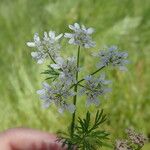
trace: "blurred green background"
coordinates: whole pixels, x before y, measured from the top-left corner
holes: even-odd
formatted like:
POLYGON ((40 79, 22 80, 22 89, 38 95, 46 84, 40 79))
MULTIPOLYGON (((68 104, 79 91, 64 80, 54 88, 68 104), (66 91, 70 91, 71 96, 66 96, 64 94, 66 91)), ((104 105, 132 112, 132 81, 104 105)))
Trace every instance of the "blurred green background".
MULTIPOLYGON (((26 42, 32 40, 34 32, 38 32, 42 35, 43 31, 56 30, 57 33, 68 31, 67 26, 75 22, 78 22, 87 26, 95 28, 96 31, 93 37, 97 44, 96 50, 106 45, 117 45, 122 49, 127 51, 129 55, 130 64, 128 65, 129 71, 125 73, 113 70, 114 71, 109 71, 108 77, 113 80, 113 91, 107 98, 107 100, 102 100, 102 106, 108 115, 108 120, 106 128, 112 133, 112 140, 116 137, 121 137, 125 128, 132 126, 137 130, 144 133, 148 136, 150 136, 150 69, 150 17, 150 0, 90 0, 0 0, 0 82, 0 132, 8 128, 9 128, 22 126, 36 128, 53 132, 65 128, 68 124, 69 119, 71 119, 70 115, 66 113, 63 115, 58 115, 56 108, 50 108, 46 110, 41 109, 40 103, 36 90, 41 88, 41 83, 45 78, 39 73, 43 70, 43 66, 39 66, 31 57, 31 50, 26 46, 26 42)), ((81 63, 88 65, 87 70, 92 72, 94 63, 90 55, 90 50, 82 51, 81 63)), ((64 40, 63 45, 65 54, 71 54, 76 52, 75 47, 70 45, 68 49, 67 48, 64 40)), ((81 105, 77 113, 83 113, 84 103, 78 100, 78 106, 81 105)), ((150 149, 149 145, 145 145, 145 150, 149 150, 150 149)))

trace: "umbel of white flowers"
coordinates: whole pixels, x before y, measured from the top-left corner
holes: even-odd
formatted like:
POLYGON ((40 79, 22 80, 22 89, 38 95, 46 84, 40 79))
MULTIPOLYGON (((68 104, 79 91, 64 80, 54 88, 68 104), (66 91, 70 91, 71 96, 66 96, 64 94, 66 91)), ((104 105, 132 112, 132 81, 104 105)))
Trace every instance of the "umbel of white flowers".
POLYGON ((93 103, 94 104, 97 106, 101 103, 100 102, 99 96, 103 96, 106 93, 111 91, 111 89, 106 86, 110 83, 111 83, 111 81, 105 80, 105 74, 101 74, 98 78, 95 78, 90 75, 86 77, 85 78, 85 84, 83 88, 81 89, 81 93, 86 94, 87 96, 87 100, 86 105, 89 106, 93 103))
MULTIPOLYGON (((76 81, 76 73, 80 70, 77 66, 77 58, 75 57, 63 58, 61 55, 61 41, 63 37, 69 38, 69 44, 72 44, 82 48, 82 47, 87 48, 94 47, 96 43, 92 40, 91 35, 95 30, 92 28, 87 28, 83 25, 79 25, 77 22, 73 25, 69 25, 69 28, 74 32, 70 33, 60 34, 57 37, 54 31, 50 31, 49 33, 45 32, 43 38, 39 37, 38 33, 35 33, 33 42, 26 42, 29 47, 35 48, 35 52, 31 52, 31 56, 36 60, 38 64, 43 64, 48 57, 53 62, 49 66, 59 74, 55 80, 56 81, 51 81, 51 85, 45 82, 41 85, 44 87, 36 92, 39 94, 43 104, 44 109, 48 107, 53 103, 58 107, 58 111, 61 112, 67 110, 73 113, 76 109, 72 102, 72 98, 76 95, 80 96, 84 94, 87 96, 86 106, 90 106, 92 104, 99 105, 100 103, 99 97, 102 96, 108 92, 110 92, 110 88, 107 87, 110 81, 105 80, 104 73, 98 77, 93 77, 94 74, 86 75, 83 79, 76 81), (73 87, 77 84, 80 88, 79 92, 74 92, 73 87), (78 81, 83 81, 82 84, 78 81)), ((124 52, 120 52, 118 48, 114 46, 110 47, 107 47, 106 50, 101 50, 97 53, 91 54, 94 56, 99 58, 99 62, 97 63, 98 71, 105 67, 110 66, 117 67, 121 70, 126 70, 125 66, 128 62, 126 59, 128 55, 124 52)))
POLYGON ((73 91, 68 89, 68 87, 63 85, 63 83, 61 82, 57 83, 59 82, 53 82, 53 84, 51 86, 47 83, 43 83, 42 86, 43 84, 43 89, 37 91, 37 94, 39 94, 41 99, 43 102, 43 107, 45 108, 49 107, 51 103, 53 103, 58 107, 60 108, 58 110, 60 113, 63 112, 65 109, 71 112, 72 113, 74 112, 75 108, 76 107, 72 104, 67 103, 68 96, 69 97, 71 97, 75 95, 73 91))
POLYGON ((29 47, 33 47, 37 49, 37 51, 31 53, 31 56, 36 60, 38 64, 42 64, 47 57, 50 56, 54 58, 58 57, 59 55, 59 51, 61 47, 60 44, 60 40, 63 35, 64 34, 58 34, 60 35, 56 36, 54 31, 50 31, 49 33, 45 32, 44 31, 44 35, 43 39, 40 39, 39 35, 37 34, 39 33, 35 33, 34 36, 34 41, 32 42, 27 42, 27 44, 29 47))
POLYGON ((94 47, 96 43, 92 41, 92 39, 90 35, 94 32, 94 29, 93 28, 89 28, 85 29, 87 28, 83 25, 80 26, 78 23, 73 24, 75 25, 69 25, 69 27, 72 31, 73 29, 73 33, 65 33, 64 37, 71 39, 69 40, 69 44, 71 44, 81 46, 87 48, 94 47))
POLYGON ((124 52, 119 52, 119 50, 117 46, 113 46, 111 47, 106 47, 106 49, 105 50, 101 50, 97 53, 93 53, 93 56, 97 57, 101 60, 99 61, 101 62, 97 63, 97 67, 99 68, 103 66, 108 66, 117 67, 120 69, 118 70, 125 71, 128 69, 124 66, 126 66, 127 63, 128 65, 128 60, 125 59, 128 57, 128 53, 124 52))

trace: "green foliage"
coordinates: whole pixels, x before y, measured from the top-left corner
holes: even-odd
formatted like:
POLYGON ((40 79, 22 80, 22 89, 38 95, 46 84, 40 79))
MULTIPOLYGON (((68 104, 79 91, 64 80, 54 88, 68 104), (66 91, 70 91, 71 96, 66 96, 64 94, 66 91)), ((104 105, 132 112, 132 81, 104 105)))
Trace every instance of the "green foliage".
MULTIPOLYGON (((68 135, 68 136, 60 135, 59 141, 63 141, 63 147, 65 144, 69 145, 69 149, 71 149, 76 146, 77 147, 82 150, 97 150, 98 147, 106 146, 106 140, 108 140, 109 133, 104 130, 101 130, 100 128, 102 124, 106 121, 106 116, 107 115, 103 114, 103 110, 100 111, 98 110, 95 116, 94 121, 91 117, 91 113, 89 111, 86 113, 86 117, 83 119, 82 120, 79 116, 78 119, 77 124, 75 128, 75 130, 73 136, 69 136, 69 133, 64 135, 68 135)), ((61 135, 61 132, 60 133, 61 135)))
POLYGON ((48 76, 47 77, 45 80, 47 80, 51 79, 52 81, 56 80, 59 75, 59 72, 55 70, 49 65, 48 66, 47 65, 48 69, 40 73, 48 76))

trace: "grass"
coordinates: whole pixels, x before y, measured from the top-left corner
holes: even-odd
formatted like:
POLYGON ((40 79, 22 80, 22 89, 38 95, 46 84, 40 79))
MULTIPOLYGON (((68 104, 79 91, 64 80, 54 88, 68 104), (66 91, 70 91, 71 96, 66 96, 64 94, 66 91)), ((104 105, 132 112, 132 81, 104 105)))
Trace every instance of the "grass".
MULTIPOLYGON (((113 80, 113 92, 108 96, 107 101, 102 99, 102 105, 109 116, 107 128, 112 132, 112 137, 114 138, 122 135, 123 132, 126 127, 131 126, 147 135, 150 135, 149 127, 150 109, 149 111, 150 101, 150 94, 149 90, 150 84, 150 78, 149 77, 150 71, 149 67, 150 63, 150 51, 149 53, 150 45, 149 39, 150 35, 150 12, 150 0, 121 0, 111 0, 107 1, 103 0, 43 0, 16 0, 12 1, 8 0, 1 0, 0 5, 0 87, 1 94, 0 95, 0 131, 14 127, 22 126, 47 130, 53 133, 64 126, 68 125, 68 118, 71 119, 67 113, 62 116, 58 115, 56 108, 50 108, 47 110, 42 110, 40 107, 40 103, 36 94, 36 90, 40 88, 40 85, 44 78, 40 74, 44 66, 39 66, 31 59, 30 50, 25 43, 29 40, 31 40, 35 32, 43 33, 43 31, 55 30, 58 32, 67 32, 67 25, 75 22, 79 22, 95 28, 96 32, 94 38, 97 43, 96 50, 106 45, 114 44, 128 51, 130 61, 128 73, 123 73, 116 71, 110 71, 108 77, 113 80)), ((89 72, 93 70, 94 63, 89 54, 91 50, 86 51, 82 51, 81 63, 89 65, 84 72, 89 72)), ((65 40, 63 43, 64 50, 68 55, 76 52, 73 46, 66 47, 65 40)), ((80 106, 78 113, 81 113, 85 103, 77 101, 80 106)), ((149 145, 145 149, 146 150, 150 149, 149 145)))

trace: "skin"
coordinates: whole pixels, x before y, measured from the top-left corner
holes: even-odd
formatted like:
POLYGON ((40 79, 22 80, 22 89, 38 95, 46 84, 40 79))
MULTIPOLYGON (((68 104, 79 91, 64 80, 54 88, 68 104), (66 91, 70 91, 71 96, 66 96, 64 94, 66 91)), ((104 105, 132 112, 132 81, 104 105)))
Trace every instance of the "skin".
POLYGON ((56 142, 56 137, 54 134, 50 134, 46 132, 39 131, 39 130, 23 128, 13 128, 15 129, 10 129, 1 133, 0 134, 0 150, 66 150, 66 148, 62 148, 60 143, 56 142))

